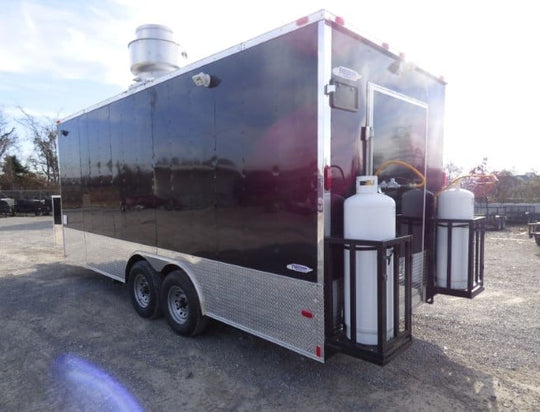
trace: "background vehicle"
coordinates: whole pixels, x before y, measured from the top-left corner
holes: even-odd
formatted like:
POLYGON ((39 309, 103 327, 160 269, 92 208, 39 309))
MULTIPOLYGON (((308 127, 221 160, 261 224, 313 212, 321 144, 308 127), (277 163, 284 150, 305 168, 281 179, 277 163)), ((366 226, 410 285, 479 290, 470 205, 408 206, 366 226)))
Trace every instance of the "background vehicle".
POLYGON ((13 215, 14 215, 15 211, 15 199, 9 197, 5 197, 0 199, 1 200, 8 204, 8 205, 10 209, 10 214, 13 215))
POLYGON ((2 214, 5 216, 11 215, 12 213, 11 207, 9 205, 6 201, 2 200, 0 200, 0 214, 2 214))
POLYGON ((44 201, 34 199, 30 200, 26 199, 20 199, 15 201, 15 209, 14 207, 15 214, 33 214, 37 216, 50 214, 50 208, 45 205, 44 201))

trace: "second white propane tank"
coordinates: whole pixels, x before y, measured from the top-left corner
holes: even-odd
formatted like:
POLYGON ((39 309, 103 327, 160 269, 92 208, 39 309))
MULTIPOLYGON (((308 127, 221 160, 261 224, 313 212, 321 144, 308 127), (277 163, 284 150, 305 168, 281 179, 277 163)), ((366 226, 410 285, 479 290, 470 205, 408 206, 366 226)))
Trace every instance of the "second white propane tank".
MULTIPOLYGON (((357 194, 345 200, 344 209, 344 238, 351 239, 381 241, 395 238, 396 205, 393 199, 386 195, 377 192, 377 176, 359 176, 356 181, 357 194)), ((377 345, 377 251, 356 251, 356 273, 354 274, 356 281, 356 342, 371 345, 377 345)), ((387 270, 387 280, 386 284, 387 292, 387 339, 393 338, 393 261, 389 259, 387 270)), ((350 315, 350 278, 349 251, 345 250, 344 300, 345 324, 348 338, 351 338, 350 329, 351 324, 350 315)))
MULTIPOLYGON (((469 228, 468 224, 453 224, 451 247, 451 257, 450 261, 451 267, 451 289, 466 289, 469 263, 469 228)), ((474 218, 474 194, 466 189, 456 188, 451 188, 443 191, 439 194, 437 204, 437 217, 440 219, 452 219, 469 220, 474 218)), ((437 230, 437 286, 447 288, 447 270, 449 261, 448 256, 448 223, 439 223, 437 230)))

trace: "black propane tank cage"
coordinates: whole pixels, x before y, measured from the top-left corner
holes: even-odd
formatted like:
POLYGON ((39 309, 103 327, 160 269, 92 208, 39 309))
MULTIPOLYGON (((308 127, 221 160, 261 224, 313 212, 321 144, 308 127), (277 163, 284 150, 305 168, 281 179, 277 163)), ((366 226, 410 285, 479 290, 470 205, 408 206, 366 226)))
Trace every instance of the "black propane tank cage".
POLYGON ((409 346, 412 341, 411 315, 412 311, 412 261, 411 244, 412 236, 408 235, 385 241, 371 241, 336 238, 326 238, 325 243, 325 265, 326 317, 327 321, 326 332, 326 347, 376 364, 383 365, 387 363, 395 356, 409 346), (356 302, 356 289, 362 286, 356 284, 357 252, 377 251, 377 345, 368 345, 357 342, 356 323, 356 306, 362 302, 356 302), (339 325, 332 325, 334 302, 335 297, 339 291, 334 291, 336 284, 333 280, 344 278, 344 271, 339 269, 348 263, 350 270, 350 340, 347 336, 346 326, 341 319, 339 325), (387 337, 387 269, 389 256, 393 256, 393 336, 387 337), (344 262, 346 250, 350 252, 348 261, 344 262), (342 262, 335 262, 338 258, 342 262))
POLYGON ((428 292, 427 301, 432 304, 434 295, 441 294, 469 298, 473 298, 484 290, 484 257, 485 227, 486 217, 476 217, 472 219, 435 219, 435 234, 434 239, 437 239, 437 232, 442 228, 447 229, 447 240, 446 283, 446 287, 438 286, 435 278, 437 261, 437 246, 433 248, 434 252, 434 256, 431 273, 433 274, 428 284, 428 292), (468 228, 468 254, 467 277, 467 285, 466 289, 460 289, 452 288, 452 240, 455 230, 460 230, 464 228, 468 228), (431 287, 432 292, 428 293, 431 287))

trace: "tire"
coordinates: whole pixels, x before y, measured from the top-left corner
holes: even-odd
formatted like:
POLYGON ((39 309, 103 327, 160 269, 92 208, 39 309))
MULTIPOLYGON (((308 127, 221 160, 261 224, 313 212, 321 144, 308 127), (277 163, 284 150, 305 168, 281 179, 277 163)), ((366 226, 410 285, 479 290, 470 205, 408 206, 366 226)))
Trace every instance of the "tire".
POLYGON ((171 329, 182 336, 194 336, 199 334, 205 329, 208 319, 203 316, 198 295, 195 288, 187 275, 178 269, 168 274, 163 282, 161 297, 162 309, 171 329))
POLYGON ((540 235, 535 235, 535 240, 537 245, 540 246, 540 235))
POLYGON ((159 318, 162 314, 160 300, 160 293, 162 281, 162 275, 154 270, 146 261, 139 261, 132 266, 129 272, 128 288, 133 307, 141 317, 150 319, 159 318))

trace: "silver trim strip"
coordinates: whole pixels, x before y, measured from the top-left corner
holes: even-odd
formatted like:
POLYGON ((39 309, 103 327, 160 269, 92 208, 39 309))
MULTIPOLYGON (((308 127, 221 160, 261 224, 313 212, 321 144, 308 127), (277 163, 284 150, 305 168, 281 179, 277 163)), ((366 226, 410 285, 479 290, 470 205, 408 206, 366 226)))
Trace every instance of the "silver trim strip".
POLYGON ((330 235, 330 222, 331 212, 330 191, 326 191, 324 186, 325 182, 325 168, 331 165, 331 110, 329 102, 329 96, 325 92, 325 87, 331 79, 332 61, 332 31, 331 26, 324 21, 320 21, 318 29, 318 128, 318 155, 319 187, 318 200, 319 204, 318 229, 318 283, 323 284, 324 280, 324 238, 330 235))
POLYGON ((428 107, 427 103, 417 99, 390 89, 384 87, 374 83, 368 81, 367 94, 368 92, 367 108, 369 117, 368 117, 370 126, 373 126, 373 102, 374 92, 376 91, 398 99, 403 100, 410 103, 427 109, 428 107))
POLYGON ((83 265, 83 267, 93 271, 110 278, 118 281, 122 283, 125 283, 125 278, 123 277, 117 276, 90 265, 83 265))

